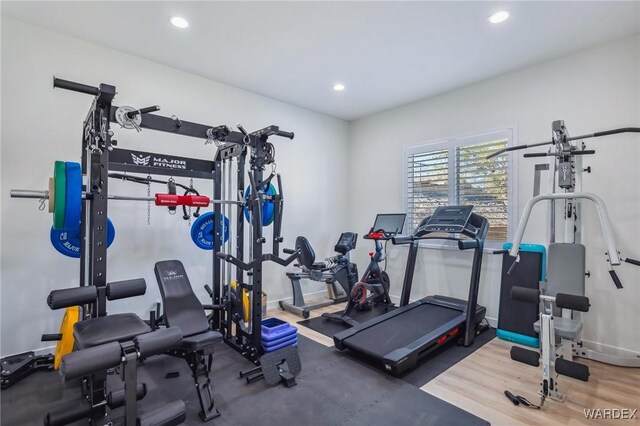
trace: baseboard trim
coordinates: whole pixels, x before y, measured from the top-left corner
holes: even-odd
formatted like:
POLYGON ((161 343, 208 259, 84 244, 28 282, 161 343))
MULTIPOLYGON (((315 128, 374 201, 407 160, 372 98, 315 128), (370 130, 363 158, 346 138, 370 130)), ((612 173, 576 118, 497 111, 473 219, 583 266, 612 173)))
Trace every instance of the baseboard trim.
MULTIPOLYGON (((267 309, 279 309, 279 302, 282 301, 291 303, 293 300, 293 296, 275 300, 268 300, 267 305, 267 309)), ((326 299, 327 290, 323 290, 319 291, 307 293, 302 294, 306 300, 307 296, 311 299, 315 298, 316 296, 320 296, 325 295, 326 299)))

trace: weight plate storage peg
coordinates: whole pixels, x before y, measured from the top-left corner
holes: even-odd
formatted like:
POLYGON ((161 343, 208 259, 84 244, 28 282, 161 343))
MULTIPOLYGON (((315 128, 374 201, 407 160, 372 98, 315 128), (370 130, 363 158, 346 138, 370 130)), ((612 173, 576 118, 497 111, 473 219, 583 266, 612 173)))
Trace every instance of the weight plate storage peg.
POLYGON ((56 161, 54 168, 54 182, 55 190, 54 199, 55 207, 53 213, 53 228, 56 230, 63 230, 65 225, 66 192, 66 164, 62 161, 56 161))
MULTIPOLYGON (((80 249, 81 245, 80 230, 78 226, 75 230, 57 230, 52 226, 50 233, 50 239, 53 246, 58 252, 66 256, 74 258, 80 258, 80 249)), ((111 220, 107 217, 107 248, 109 248, 115 239, 115 228, 111 220)))
MULTIPOLYGON (((196 219, 191 228, 191 237, 194 243, 200 248, 206 250, 212 250, 214 245, 213 243, 214 239, 214 212, 208 212, 201 215, 196 219)), ((229 220, 224 214, 219 222, 223 225, 222 238, 223 236, 223 243, 228 241, 229 235, 229 220)))
MULTIPOLYGON (((262 204, 262 226, 268 226, 274 221, 275 207, 273 201, 269 200, 265 200, 262 204)), ((277 193, 276 189, 273 184, 270 183, 268 188, 264 185, 262 189, 265 191, 265 195, 270 196, 276 195, 277 193)), ((249 206, 245 204, 244 210, 244 214, 247 221, 251 224, 251 219, 249 206)), ((244 196, 245 200, 249 199, 251 192, 251 188, 249 185, 246 189, 244 196)))

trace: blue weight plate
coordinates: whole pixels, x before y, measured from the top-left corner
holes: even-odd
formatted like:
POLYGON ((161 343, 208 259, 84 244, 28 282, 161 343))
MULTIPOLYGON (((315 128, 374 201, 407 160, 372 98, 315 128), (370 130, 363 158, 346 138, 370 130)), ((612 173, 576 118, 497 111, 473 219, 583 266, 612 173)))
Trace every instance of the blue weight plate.
POLYGON ((65 195, 66 200, 64 220, 64 230, 71 231, 75 231, 79 229, 80 225, 80 220, 82 208, 82 173, 80 164, 73 162, 66 162, 66 188, 65 195))
MULTIPOLYGON (((81 244, 80 237, 80 230, 71 231, 63 230, 55 230, 52 226, 50 234, 50 239, 53 246, 57 251, 66 256, 74 258, 80 258, 80 248, 81 244)), ((115 228, 110 219, 107 219, 107 248, 109 248, 115 239, 115 228)))
MULTIPOLYGON (((273 201, 265 200, 262 205, 262 222, 263 226, 268 226, 274 221, 275 207, 273 201)), ((266 195, 276 195, 277 193, 276 189, 273 184, 269 184, 269 187, 266 192, 266 195)), ((244 206, 244 211, 245 219, 250 223, 251 221, 250 216, 250 212, 248 206, 244 206)), ((251 188, 249 185, 246 189, 244 194, 245 200, 248 199, 251 193, 251 188)))
MULTIPOLYGON (((213 250, 214 232, 214 212, 207 212, 200 215, 192 225, 191 230, 191 237, 194 243, 200 248, 206 250, 213 250)), ((225 216, 223 216, 223 243, 229 240, 229 219, 225 216)))

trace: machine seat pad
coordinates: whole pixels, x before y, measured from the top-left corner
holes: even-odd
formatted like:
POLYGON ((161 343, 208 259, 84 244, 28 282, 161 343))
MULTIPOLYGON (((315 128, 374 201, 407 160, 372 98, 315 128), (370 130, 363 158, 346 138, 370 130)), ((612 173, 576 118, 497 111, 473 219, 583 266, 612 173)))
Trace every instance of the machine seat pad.
POLYGON ((138 335, 150 332, 150 327, 134 313, 122 313, 109 315, 77 322, 74 326, 74 336, 77 349, 83 349, 115 341, 121 342, 129 340, 138 335))
POLYGON ((310 269, 322 269, 326 268, 326 263, 322 262, 314 262, 311 267, 310 269))
POLYGON ((211 330, 205 332, 186 337, 183 338, 180 348, 188 352, 192 352, 210 349, 216 344, 222 341, 222 334, 216 331, 211 330))
MULTIPOLYGON (((556 338, 561 338, 565 339, 574 340, 578 337, 583 327, 582 321, 574 319, 558 317, 554 317, 554 326, 556 338)), ((540 331, 540 322, 539 320, 534 323, 534 329, 538 334, 540 331)))

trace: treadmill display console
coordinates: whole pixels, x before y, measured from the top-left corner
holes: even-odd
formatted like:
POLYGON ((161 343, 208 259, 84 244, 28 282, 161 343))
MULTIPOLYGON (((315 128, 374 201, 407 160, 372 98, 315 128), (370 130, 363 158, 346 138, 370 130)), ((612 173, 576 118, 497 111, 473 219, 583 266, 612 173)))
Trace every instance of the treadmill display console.
POLYGON ((473 208, 472 204, 465 206, 444 206, 438 207, 425 225, 423 229, 428 232, 462 233, 464 230, 471 215, 473 208))

